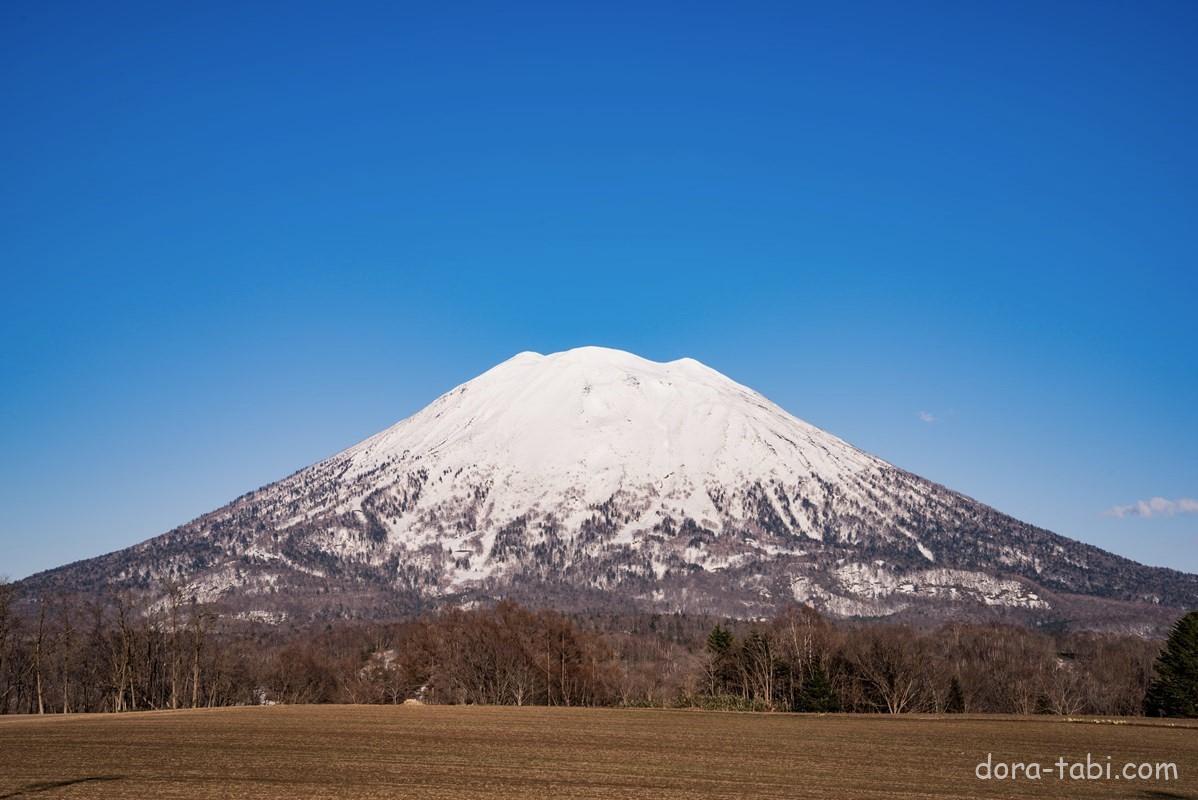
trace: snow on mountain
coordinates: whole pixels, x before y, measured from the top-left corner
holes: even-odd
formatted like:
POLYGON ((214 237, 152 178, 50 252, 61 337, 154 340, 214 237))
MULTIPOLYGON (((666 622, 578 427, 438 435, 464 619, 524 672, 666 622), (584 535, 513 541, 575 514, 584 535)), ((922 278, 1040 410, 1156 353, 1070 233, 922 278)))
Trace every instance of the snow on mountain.
POLYGON ((786 412, 759 394, 690 358, 659 364, 619 350, 585 347, 549 355, 523 352, 443 395, 423 410, 357 445, 147 543, 30 578, 29 587, 67 586, 89 592, 128 587, 160 596, 169 581, 205 602, 225 603, 245 618, 382 615, 426 604, 507 596, 579 607, 628 605, 752 616, 798 600, 844 616, 955 615, 1001 610, 1037 619, 1139 619, 1198 599, 1195 576, 1148 568, 1022 523, 876 458, 786 412))
MULTIPOLYGON (((690 358, 659 364, 622 351, 587 347, 546 356, 524 352, 448 393, 412 417, 346 451, 343 480, 352 481, 387 470, 424 469, 430 474, 454 476, 429 484, 420 501, 426 508, 458 503, 477 486, 491 486, 483 511, 483 553, 490 553, 498 527, 535 507, 552 507, 566 529, 577 527, 593 514, 593 507, 623 493, 655 497, 656 502, 645 509, 656 520, 668 516, 716 526, 723 516, 708 488, 738 486, 761 480, 851 483, 851 476, 884 463, 790 415, 760 395, 690 358)), ((443 531, 428 528, 418 516, 402 515, 386 526, 396 541, 423 542, 443 537, 443 531)), ((637 526, 649 521, 640 516, 624 525, 615 540, 632 543, 637 526)), ((456 547, 468 547, 479 532, 472 528, 449 540, 456 547)))

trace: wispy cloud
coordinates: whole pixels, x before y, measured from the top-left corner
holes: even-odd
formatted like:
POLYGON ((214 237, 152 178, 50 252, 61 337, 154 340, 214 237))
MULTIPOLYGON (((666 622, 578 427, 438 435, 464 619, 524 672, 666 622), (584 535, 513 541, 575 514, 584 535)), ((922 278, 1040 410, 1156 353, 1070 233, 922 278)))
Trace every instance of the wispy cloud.
POLYGON ((923 422, 929 424, 935 423, 937 421, 937 417, 933 414, 927 411, 920 411, 918 414, 919 419, 923 422))
POLYGON ((1157 516, 1164 516, 1169 517, 1179 514, 1185 514, 1198 513, 1198 499, 1188 498, 1180 498, 1172 500, 1157 496, 1146 500, 1140 500, 1133 504, 1115 506, 1105 511, 1106 515, 1120 518, 1135 516, 1147 518, 1157 516))

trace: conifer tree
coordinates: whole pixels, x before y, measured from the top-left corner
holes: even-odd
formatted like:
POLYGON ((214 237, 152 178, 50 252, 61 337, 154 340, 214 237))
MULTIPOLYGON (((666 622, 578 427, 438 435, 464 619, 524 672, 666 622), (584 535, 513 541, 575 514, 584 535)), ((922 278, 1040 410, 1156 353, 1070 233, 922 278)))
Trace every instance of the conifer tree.
POLYGON ((839 701, 833 689, 826 673, 820 664, 816 662, 809 671, 803 683, 799 700, 799 711, 826 713, 840 711, 839 701))
POLYGON ((724 656, 730 651, 734 643, 734 637, 728 630, 721 625, 717 624, 710 633, 707 639, 707 648, 714 656, 724 656))
POLYGON ((1198 612, 1190 612, 1176 623, 1154 667, 1155 675, 1145 699, 1145 713, 1150 716, 1198 717, 1198 612))
POLYGON ((957 676, 954 676, 951 682, 948 695, 945 704, 945 713, 963 713, 965 710, 965 702, 964 693, 960 682, 957 676))
POLYGON ((735 681, 734 651, 736 647, 736 640, 732 633, 718 623, 709 634, 706 644, 710 659, 709 666, 709 672, 711 683, 710 690, 712 695, 720 695, 731 690, 735 681))

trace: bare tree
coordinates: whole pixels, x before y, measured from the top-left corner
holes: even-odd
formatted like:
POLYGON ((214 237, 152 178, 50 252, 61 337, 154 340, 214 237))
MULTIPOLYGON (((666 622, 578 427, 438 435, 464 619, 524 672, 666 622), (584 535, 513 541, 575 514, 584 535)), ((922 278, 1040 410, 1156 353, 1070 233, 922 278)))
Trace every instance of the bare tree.
POLYGON ((12 586, 5 580, 0 577, 0 714, 8 712, 9 696, 15 692, 16 682, 11 679, 10 673, 16 642, 15 620, 11 612, 12 594, 12 586))
POLYGON ((193 596, 191 602, 189 628, 190 628, 191 662, 191 708, 199 708, 201 692, 201 656, 203 652, 209 625, 214 618, 212 614, 204 611, 193 596))
POLYGON ((1085 677, 1072 660, 1059 656, 1045 683, 1044 692, 1047 709, 1051 713, 1061 715, 1073 715, 1081 712, 1085 704, 1085 693, 1084 689, 1085 677))
POLYGON ((73 613, 71 600, 63 596, 57 606, 59 619, 55 647, 57 654, 57 672, 62 713, 70 713, 72 706, 71 698, 74 682, 73 675, 75 648, 75 631, 72 619, 73 613))
POLYGON ((133 634, 128 599, 119 593, 114 599, 116 612, 117 636, 110 637, 112 656, 113 712, 120 712, 130 708, 137 708, 132 686, 132 672, 131 667, 133 643, 133 634))
POLYGON ((182 632, 180 624, 180 614, 182 602, 182 592, 177 584, 171 582, 166 585, 167 595, 168 629, 169 641, 169 684, 170 688, 169 707, 175 709, 179 707, 180 701, 180 687, 182 679, 182 662, 183 658, 182 639, 182 632))
POLYGON ((918 698, 922 671, 916 638, 911 631, 898 627, 874 627, 863 631, 865 640, 853 655, 853 663, 869 694, 892 715, 912 711, 918 698))
POLYGON ((37 714, 43 715, 45 711, 42 667, 46 635, 45 631, 46 609, 46 603, 41 597, 37 599, 38 610, 38 616, 33 648, 32 668, 34 672, 35 682, 35 690, 37 714))
POLYGON ((768 632, 753 630, 741 645, 739 664, 742 676, 742 685, 746 700, 754 701, 769 709, 774 708, 774 694, 777 659, 774 645, 768 632))

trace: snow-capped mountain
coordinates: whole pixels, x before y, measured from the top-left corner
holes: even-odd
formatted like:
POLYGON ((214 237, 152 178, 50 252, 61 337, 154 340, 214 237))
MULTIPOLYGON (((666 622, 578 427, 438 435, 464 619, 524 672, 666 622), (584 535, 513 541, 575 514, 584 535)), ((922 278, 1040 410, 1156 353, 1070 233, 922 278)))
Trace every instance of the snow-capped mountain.
POLYGON ((1004 614, 1018 619, 1129 626, 1156 623, 1171 609, 1198 604, 1198 577, 1144 566, 1017 521, 969 498, 903 471, 793 416, 759 394, 690 358, 659 364, 619 350, 588 347, 547 355, 523 352, 436 399, 419 413, 346 450, 142 545, 31 577, 26 589, 141 590, 152 603, 171 583, 189 595, 252 619, 392 614, 422 604, 507 597, 579 608, 621 606, 755 616, 799 600, 841 616, 1004 614))

